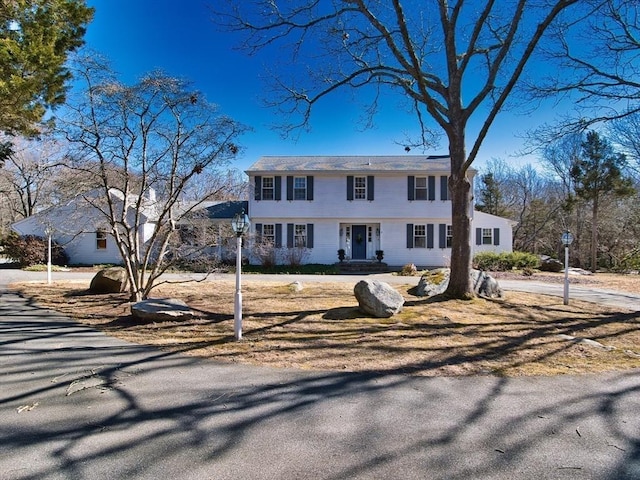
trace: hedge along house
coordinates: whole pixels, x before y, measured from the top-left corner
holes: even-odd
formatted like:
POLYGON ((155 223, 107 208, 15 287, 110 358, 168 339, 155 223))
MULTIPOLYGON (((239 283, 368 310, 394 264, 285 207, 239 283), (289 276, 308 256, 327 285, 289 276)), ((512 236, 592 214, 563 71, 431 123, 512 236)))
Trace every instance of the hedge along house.
MULTIPOLYGON (((305 250, 304 263, 332 264, 338 261, 338 250, 344 250, 345 260, 351 262, 376 262, 378 251, 382 251, 385 263, 396 266, 412 263, 422 267, 448 266, 451 253, 451 203, 448 190, 449 160, 448 156, 333 156, 291 157, 267 156, 260 159, 246 170, 252 190, 248 202, 255 242, 270 243, 278 250, 301 248, 305 250)), ((469 208, 474 231, 473 254, 483 251, 508 252, 512 251, 512 221, 476 211, 470 203, 469 208)), ((469 170, 469 178, 473 185, 475 170, 469 170)))

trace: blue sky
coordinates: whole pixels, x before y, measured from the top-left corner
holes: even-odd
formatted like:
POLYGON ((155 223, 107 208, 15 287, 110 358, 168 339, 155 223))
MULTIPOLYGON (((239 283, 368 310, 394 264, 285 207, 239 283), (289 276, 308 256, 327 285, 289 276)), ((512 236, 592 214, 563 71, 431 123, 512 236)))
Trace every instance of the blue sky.
MULTIPOLYGON (((311 133, 301 132, 297 141, 283 139, 268 127, 277 120, 275 111, 263 106, 261 101, 262 77, 270 60, 264 56, 250 57, 234 49, 239 39, 221 31, 213 23, 205 0, 87 0, 96 10, 94 21, 89 26, 85 39, 88 47, 108 57, 123 82, 131 83, 144 73, 160 68, 171 75, 188 79, 227 115, 254 129, 240 140, 246 150, 236 164, 237 168, 244 170, 263 155, 406 155, 403 146, 396 144, 404 138, 404 132, 415 130, 416 118, 399 107, 397 98, 390 99, 376 118, 376 128, 364 132, 358 122, 361 117, 360 106, 339 96, 318 106, 312 117, 311 133)), ((527 128, 541 123, 549 111, 538 111, 540 121, 531 115, 521 116, 507 112, 499 118, 480 152, 476 168, 491 158, 513 159, 523 144, 521 137, 527 128)), ((424 153, 433 154, 447 154, 444 142, 439 148, 424 153)), ((413 149, 412 154, 422 153, 413 149)))

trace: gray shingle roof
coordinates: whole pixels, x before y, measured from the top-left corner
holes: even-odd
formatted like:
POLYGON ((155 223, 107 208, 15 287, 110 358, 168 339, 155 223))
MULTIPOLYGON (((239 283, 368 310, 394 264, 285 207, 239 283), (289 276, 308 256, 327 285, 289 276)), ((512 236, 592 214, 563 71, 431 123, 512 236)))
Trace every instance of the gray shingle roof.
POLYGON ((249 174, 255 174, 271 172, 330 172, 334 171, 351 172, 423 172, 427 171, 438 172, 450 172, 449 156, 422 156, 412 155, 410 156, 266 156, 261 158, 245 171, 249 174))

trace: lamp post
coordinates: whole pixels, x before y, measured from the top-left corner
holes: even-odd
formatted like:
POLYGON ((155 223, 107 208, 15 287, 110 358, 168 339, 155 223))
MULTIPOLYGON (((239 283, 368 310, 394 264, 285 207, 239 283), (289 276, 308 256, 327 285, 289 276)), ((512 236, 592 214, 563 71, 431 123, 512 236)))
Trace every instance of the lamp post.
POLYGON ((52 283, 52 230, 51 226, 47 226, 44 231, 47 237, 47 283, 50 284, 52 283))
POLYGON ((568 277, 569 261, 569 247, 573 241, 573 236, 568 230, 563 233, 561 241, 564 246, 565 250, 565 266, 564 287, 564 291, 563 304, 568 306, 569 300, 569 281, 568 277))
POLYGON ((234 335, 236 340, 241 340, 242 336, 242 303, 241 280, 241 270, 242 254, 241 250, 242 246, 242 237, 248 230, 250 226, 250 221, 248 216, 242 209, 242 212, 235 215, 231 223, 232 228, 236 235, 237 239, 236 277, 236 288, 234 310, 234 335))

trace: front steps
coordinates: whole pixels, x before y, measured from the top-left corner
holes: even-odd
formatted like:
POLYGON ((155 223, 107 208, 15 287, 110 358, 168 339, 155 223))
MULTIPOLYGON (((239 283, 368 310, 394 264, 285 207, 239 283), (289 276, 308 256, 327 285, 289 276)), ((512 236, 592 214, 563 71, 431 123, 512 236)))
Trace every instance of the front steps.
POLYGON ((341 273, 385 273, 390 271, 390 270, 387 264, 383 262, 371 261, 346 261, 337 263, 335 263, 341 273))

